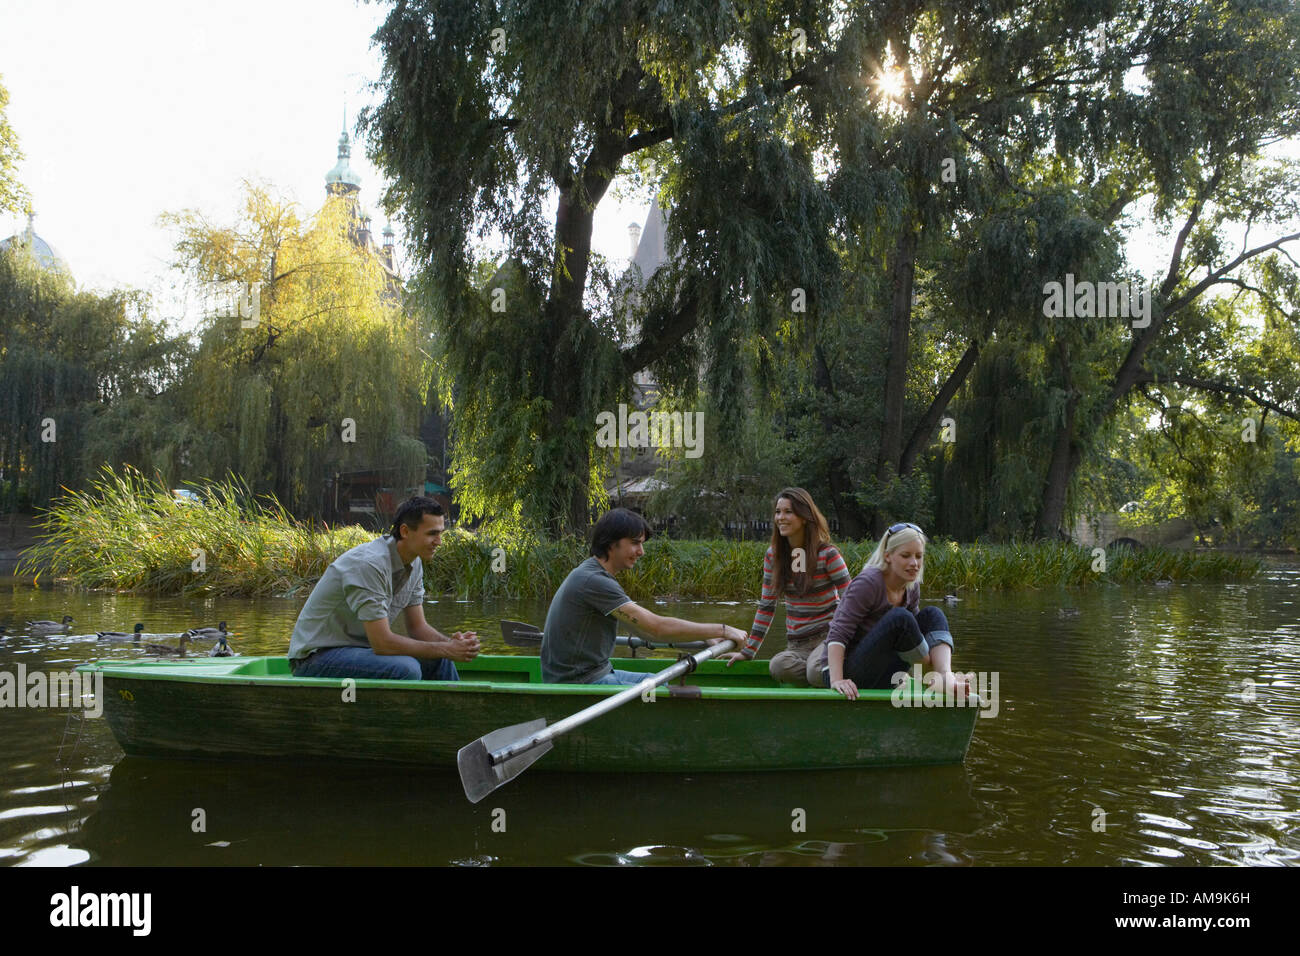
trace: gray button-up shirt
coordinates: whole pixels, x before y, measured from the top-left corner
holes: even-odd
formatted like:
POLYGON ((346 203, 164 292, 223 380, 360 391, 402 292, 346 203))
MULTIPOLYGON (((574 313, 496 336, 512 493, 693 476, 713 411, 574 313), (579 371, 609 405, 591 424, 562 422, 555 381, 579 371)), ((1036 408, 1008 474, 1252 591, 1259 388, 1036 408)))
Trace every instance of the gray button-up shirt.
POLYGON ((395 633, 406 634, 403 612, 407 607, 422 604, 424 599, 422 563, 417 556, 408 566, 403 564, 393 538, 386 536, 353 548, 338 557, 328 568, 311 593, 297 619, 292 633, 288 658, 301 659, 320 649, 339 646, 370 647, 363 622, 387 617, 395 633))

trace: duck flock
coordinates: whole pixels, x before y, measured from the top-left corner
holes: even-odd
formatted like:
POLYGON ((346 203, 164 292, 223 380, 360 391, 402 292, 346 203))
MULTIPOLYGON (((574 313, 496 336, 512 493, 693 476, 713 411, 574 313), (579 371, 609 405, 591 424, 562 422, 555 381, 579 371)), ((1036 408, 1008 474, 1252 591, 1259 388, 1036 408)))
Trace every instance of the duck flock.
MULTIPOLYGON (((223 620, 215 627, 202 627, 174 633, 148 633, 143 622, 137 622, 131 632, 115 631, 98 631, 94 634, 99 641, 128 643, 153 655, 174 657, 199 656, 224 657, 235 653, 228 640, 227 622, 223 620), (205 651, 201 647, 212 641, 210 648, 205 651), (186 647, 191 644, 200 645, 197 649, 186 647), (176 640, 175 644, 157 642, 176 640)), ((26 622, 26 633, 36 636, 70 633, 74 618, 66 614, 61 621, 42 620, 26 622)), ((7 627, 0 624, 0 639, 6 635, 7 627)))

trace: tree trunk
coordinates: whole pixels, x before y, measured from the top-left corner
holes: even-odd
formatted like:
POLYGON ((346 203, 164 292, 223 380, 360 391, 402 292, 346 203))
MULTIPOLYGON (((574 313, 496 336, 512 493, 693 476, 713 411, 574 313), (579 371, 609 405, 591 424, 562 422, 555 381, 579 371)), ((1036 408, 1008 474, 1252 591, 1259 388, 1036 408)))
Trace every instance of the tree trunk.
MULTIPOLYGON (((883 427, 876 473, 877 480, 883 484, 897 475, 903 448, 903 421, 906 393, 911 308, 918 235, 914 222, 909 218, 901 228, 890 266, 891 303, 888 316, 889 336, 886 363, 886 377, 883 407, 883 427)), ((872 514, 873 534, 883 534, 884 516, 876 512, 872 514)))
POLYGON ((573 326, 588 320, 582 303, 589 268, 595 208, 607 190, 613 170, 617 169, 622 140, 607 129, 584 165, 590 171, 584 177, 564 176, 556 214, 556 264, 547 304, 548 340, 553 349, 549 373, 543 385, 543 395, 549 402, 548 435, 561 440, 561 459, 553 464, 552 486, 560 492, 546 521, 551 533, 584 532, 589 523, 588 494, 591 463, 588 442, 561 438, 573 427, 595 429, 595 410, 586 407, 584 396, 573 387, 572 370, 590 360, 574 346, 573 326))
POLYGON ((594 416, 585 416, 581 403, 582 398, 572 387, 571 370, 581 365, 585 358, 574 353, 572 327, 584 319, 581 299, 587 275, 593 222, 592 210, 584 208, 574 195, 576 185, 560 197, 556 219, 557 257, 562 257, 563 268, 557 267, 547 308, 549 331, 547 338, 553 347, 550 371, 544 384, 543 394, 550 404, 547 433, 561 444, 561 459, 553 463, 552 486, 559 492, 551 513, 546 517, 550 534, 581 533, 588 525, 588 482, 590 463, 586 442, 565 441, 562 436, 584 417, 589 417, 594 429, 594 416))
POLYGON ((914 431, 900 459, 899 475, 904 477, 910 474, 917 458, 930 442, 935 427, 939 422, 942 414, 975 365, 980 349, 979 342, 972 342, 962 356, 957 365, 944 383, 914 431))
POLYGON ((1073 431, 1077 399, 1071 398, 1067 406, 1066 421, 1058 432, 1048 472, 1044 496, 1037 520, 1034 534, 1037 539, 1054 539, 1069 536, 1063 526, 1068 487, 1080 460, 1079 450, 1075 442, 1073 431))
POLYGON ((1037 539, 1056 539, 1068 536, 1063 526, 1068 490, 1072 476, 1080 461, 1080 450, 1075 438, 1076 414, 1080 396, 1073 387, 1067 358, 1058 342, 1058 350, 1061 360, 1061 372, 1067 392, 1067 398, 1064 418, 1057 431, 1047 475, 1043 501, 1037 517, 1034 535, 1037 539))
MULTIPOLYGON (((842 537, 853 540, 861 540, 867 529, 866 517, 851 493, 852 483, 849 478, 842 458, 837 458, 829 464, 827 477, 833 509, 839 521, 839 532, 842 537)), ((819 344, 815 349, 816 368, 815 373, 815 386, 829 397, 834 397, 834 388, 823 348, 819 344)), ((829 413, 824 411, 821 416, 825 434, 834 434, 838 431, 829 413)))

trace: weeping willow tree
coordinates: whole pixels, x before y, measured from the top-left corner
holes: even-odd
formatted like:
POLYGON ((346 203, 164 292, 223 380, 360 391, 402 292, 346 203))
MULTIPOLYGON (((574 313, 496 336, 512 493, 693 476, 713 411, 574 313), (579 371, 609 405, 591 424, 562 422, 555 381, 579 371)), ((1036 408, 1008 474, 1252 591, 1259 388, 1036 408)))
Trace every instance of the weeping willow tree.
POLYGON ((1047 461, 1052 416, 1061 412, 1060 396, 1052 397, 1044 385, 1050 369, 1041 351, 1036 362, 1016 343, 995 340, 985 346, 980 362, 969 378, 955 407, 955 440, 941 449, 933 464, 938 495, 937 522, 950 536, 967 541, 982 536, 998 540, 1030 536, 1047 461))
POLYGON ((789 54, 794 25, 814 44, 827 33, 827 16, 787 2, 779 12, 700 3, 661 11, 622 5, 430 1, 396 4, 375 38, 385 56, 385 101, 363 116, 375 160, 393 182, 386 201, 404 218, 423 267, 420 288, 443 333, 447 372, 460 399, 454 410, 457 487, 480 511, 518 513, 523 521, 555 532, 583 529, 600 494, 596 415, 615 408, 636 372, 646 369, 689 396, 700 373, 720 417, 736 422, 743 399, 745 341, 753 330, 774 326, 794 287, 814 290, 830 282, 839 267, 827 249, 831 213, 813 167, 813 137, 797 121, 827 65, 802 69, 789 54), (595 210, 616 178, 635 180, 663 183, 656 201, 673 206, 668 242, 681 254, 643 289, 634 314, 623 312, 600 280, 601 263, 591 248, 595 210), (525 278, 518 295, 505 286, 495 301, 475 284, 476 264, 515 260, 525 278))
MULTIPOLYGON (((858 319, 872 327, 870 338, 839 336, 871 370, 838 369, 846 384, 879 382, 858 427, 819 462, 842 516, 879 528, 886 511, 924 496, 923 482, 907 481, 994 329, 976 308, 919 311, 955 243, 980 241, 1006 202, 1076 188, 1086 216, 1106 230, 1139 199, 1151 198, 1162 217, 1185 208, 1189 230, 1224 192, 1250 193, 1231 161, 1296 128, 1295 5, 1276 1, 1156 3, 1132 0, 972 4, 959 0, 731 3, 402 0, 375 36, 385 57, 384 102, 364 116, 373 157, 394 182, 386 201, 407 220, 428 305, 447 332, 446 372, 476 405, 474 421, 458 423, 459 452, 473 465, 462 485, 553 529, 582 527, 593 499, 594 415, 611 408, 635 372, 648 368, 683 397, 702 387, 728 428, 742 419, 746 380, 764 382, 763 347, 783 324, 831 323, 855 268, 875 277, 858 319), (591 239, 595 210, 616 181, 654 184, 656 201, 669 208, 668 244, 675 261, 654 276, 629 320, 598 286, 591 239), (484 258, 518 260, 532 290, 497 313, 485 305, 471 277, 484 258), (939 374, 917 366, 918 356, 934 357, 939 374)), ((1139 381, 1169 324, 1158 317, 1116 357, 1106 400, 1094 410, 1080 385, 1091 373, 1089 348, 1064 336, 1049 352, 1059 403, 1034 533, 1053 536, 1062 524, 1071 479, 1099 427, 1139 381)), ((1219 239, 1198 235, 1177 247, 1162 295, 1175 313, 1202 292, 1185 270, 1195 260, 1227 279, 1219 239)), ((1022 251, 1060 276, 1087 258, 1087 237, 1056 228, 1052 245, 1027 232, 1022 251)), ((1038 299, 1018 320, 1041 316, 1042 274, 1011 259, 987 258, 990 295, 1004 270, 1020 281, 1014 300, 1038 299)), ((834 411, 824 419, 839 428, 837 371, 824 362, 820 400, 834 411)), ((1259 200, 1234 204, 1252 222, 1269 219, 1259 200)))
POLYGON ((186 352, 185 342, 149 316, 147 298, 128 289, 103 295, 77 290, 71 277, 61 271, 42 268, 20 242, 0 253, 0 474, 3 486, 0 508, 8 511, 46 504, 64 486, 78 488, 103 464, 130 464, 147 472, 173 473, 167 449, 168 436, 183 428, 176 415, 175 387, 186 352))
POLYGON ((8 122, 6 114, 9 98, 9 94, 0 77, 0 212, 9 211, 17 212, 27 204, 27 196, 25 190, 17 178, 16 169, 17 163, 23 158, 18 143, 17 135, 8 122))
POLYGON ((427 455, 417 436, 430 369, 425 335, 417 318, 406 310, 402 289, 376 256, 359 242, 357 212, 349 197, 331 196, 317 215, 305 222, 294 206, 261 187, 247 185, 241 218, 232 226, 215 225, 194 211, 165 215, 164 222, 178 232, 176 265, 216 304, 202 326, 198 350, 186 380, 187 417, 194 427, 181 453, 199 475, 239 474, 254 492, 270 493, 297 516, 320 515, 325 480, 342 471, 386 470, 394 488, 423 485, 427 455))
POLYGON ((95 374, 66 349, 67 304, 75 294, 71 278, 63 274, 44 270, 19 246, 0 252, 0 336, 0 405, 4 419, 0 463, 5 478, 6 510, 49 501, 61 481, 77 482, 84 474, 81 447, 88 407, 98 399, 95 374))
POLYGON ((1047 315, 1043 300, 1044 284, 1067 274, 1117 276, 1124 265, 1118 240, 1095 208, 1107 192, 1057 172, 1054 183, 1025 179, 1022 194, 999 198, 984 218, 959 234, 931 291, 944 303, 939 308, 963 313, 960 322, 944 323, 948 329, 961 328, 970 338, 961 362, 969 363, 964 378, 950 374, 949 383, 961 383, 944 398, 944 423, 923 453, 937 493, 938 526, 953 537, 1007 539, 1034 536, 1055 444, 1065 426, 1089 411, 1105 387, 1098 370, 1122 356, 1124 332, 1116 321, 1097 315, 1047 315))
POLYGON ((1162 361, 1160 376, 1143 383, 1133 407, 1147 416, 1149 424, 1137 434, 1137 453, 1147 467, 1150 483, 1137 497, 1143 505, 1139 517, 1154 521, 1176 516, 1188 518, 1217 544, 1234 535, 1258 545, 1295 544, 1300 523, 1300 490, 1295 463, 1300 443, 1300 301, 1295 270, 1285 268, 1286 260, 1274 256, 1254 264, 1236 296, 1222 296, 1186 313, 1176 334, 1186 345, 1178 362, 1162 361))

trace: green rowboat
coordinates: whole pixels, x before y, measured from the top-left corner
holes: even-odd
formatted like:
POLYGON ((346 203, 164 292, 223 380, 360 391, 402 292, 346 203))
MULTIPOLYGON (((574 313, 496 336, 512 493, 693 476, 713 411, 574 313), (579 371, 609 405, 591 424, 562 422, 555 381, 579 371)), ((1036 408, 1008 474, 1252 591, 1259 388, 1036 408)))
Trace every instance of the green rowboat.
MULTIPOLYGON (((460 682, 391 681, 293 677, 286 658, 241 657, 93 662, 77 668, 81 673, 103 675, 104 715, 123 750, 132 755, 183 758, 344 760, 455 767, 458 749, 499 727, 542 718, 552 724, 625 688, 542 683, 537 657, 484 655, 459 666, 460 682)), ((855 703, 830 690, 781 686, 770 679, 766 661, 740 662, 730 667, 711 660, 684 678, 561 736, 538 769, 558 771, 669 772, 836 769, 899 765, 957 763, 964 759, 979 712, 976 699, 963 706, 923 706, 917 696, 901 707, 890 690, 863 691, 855 703)), ((671 659, 618 659, 618 668, 651 674, 671 664, 671 659)))

